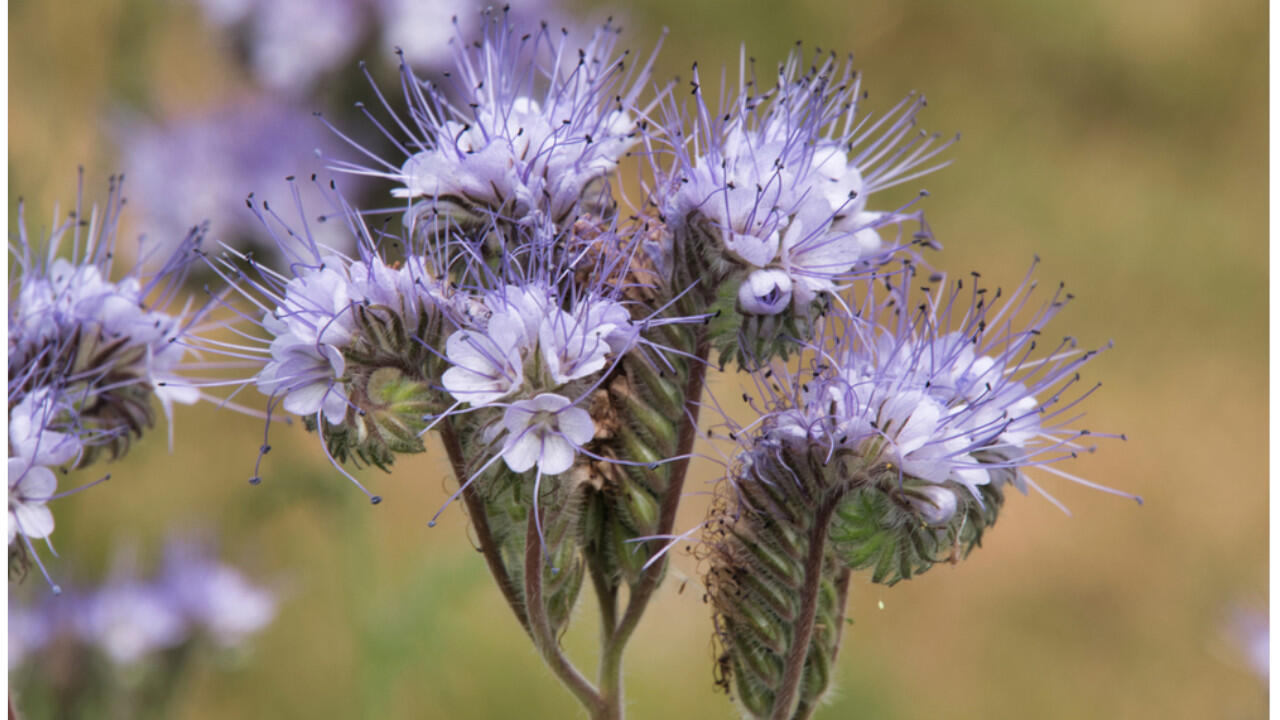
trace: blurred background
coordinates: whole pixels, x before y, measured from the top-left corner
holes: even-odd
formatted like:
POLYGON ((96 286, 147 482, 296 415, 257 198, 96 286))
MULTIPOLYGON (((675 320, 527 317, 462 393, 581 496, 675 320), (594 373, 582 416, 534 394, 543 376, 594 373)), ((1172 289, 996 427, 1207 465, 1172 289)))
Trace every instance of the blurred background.
MULTIPOLYGON (((928 94, 925 128, 964 136, 948 153, 954 165, 919 182, 933 193, 923 206, 944 250, 933 261, 952 273, 980 270, 991 285, 1017 283, 1037 253, 1043 284, 1064 280, 1077 297, 1049 330, 1116 347, 1087 366, 1087 378, 1105 383, 1086 408, 1093 428, 1128 434, 1066 469, 1145 497, 1145 507, 1043 475, 1045 485, 1073 510, 1070 518, 1039 497, 1012 496, 985 546, 963 561, 889 589, 856 582, 829 718, 1258 718, 1267 712, 1266 670, 1249 659, 1267 608, 1267 6, 1260 0, 1047 3, 917 0, 696 2, 664 0, 609 9, 562 1, 513 5, 516 15, 589 25, 611 12, 624 20, 624 45, 645 53, 668 27, 656 78, 726 65, 736 70, 740 45, 769 68, 796 43, 856 54, 872 109, 884 110, 912 89, 928 94)), ((235 648, 194 654, 169 692, 163 717, 557 718, 578 716, 577 705, 543 667, 489 579, 459 508, 432 529, 426 522, 452 490, 438 449, 362 477, 387 500, 376 508, 332 470, 303 428, 277 425, 260 487, 247 484, 262 435, 259 421, 205 406, 178 408, 172 453, 159 430, 111 469, 112 482, 57 502, 55 577, 88 586, 114 575, 124 546, 141 577, 158 572, 174 530, 194 528, 218 540, 218 557, 275 594, 275 620, 235 648)), ((54 205, 74 202, 77 164, 86 166, 86 191, 101 198, 109 173, 128 172, 126 236, 170 237, 208 217, 216 239, 243 243, 255 232, 243 196, 288 197, 283 177, 321 169, 313 149, 341 145, 309 113, 319 110, 361 139, 375 136, 350 103, 376 100, 355 64, 365 58, 375 76, 393 78, 396 43, 426 72, 439 67, 452 13, 466 26, 477 16, 466 0, 418 4, 393 0, 10 0, 9 231, 18 195, 25 196, 30 230, 48 230, 54 205)), ((630 648, 627 679, 631 719, 736 716, 714 686, 710 620, 694 559, 682 556, 630 648)), ((40 679, 53 671, 32 658, 10 670, 12 686, 38 716, 40 679)), ((566 643, 581 665, 592 666, 595 622, 585 602, 566 643)), ((10 604, 47 604, 48 587, 35 574, 10 589, 10 604)), ((683 509, 682 528, 700 520, 704 500, 693 495, 683 509)), ((707 461, 696 469, 691 489, 705 490, 718 468, 707 461)), ((716 378, 721 397, 737 396, 738 378, 716 378)), ((96 467, 62 481, 66 488, 95 479, 96 467)))

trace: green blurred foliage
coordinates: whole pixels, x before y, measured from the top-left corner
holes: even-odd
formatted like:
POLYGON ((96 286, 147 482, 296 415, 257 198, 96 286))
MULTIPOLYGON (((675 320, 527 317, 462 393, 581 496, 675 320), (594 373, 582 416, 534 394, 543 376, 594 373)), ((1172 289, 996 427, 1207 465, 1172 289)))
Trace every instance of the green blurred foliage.
MULTIPOLYGON (((1107 384, 1087 405, 1092 423, 1130 436, 1076 462, 1070 471, 1145 496, 1145 508, 1050 477, 1044 483, 1073 510, 1067 518, 1041 498, 1012 497, 1000 523, 967 561, 889 589, 856 583, 834 700, 823 717, 918 718, 1261 717, 1267 705, 1265 689, 1223 638, 1222 619, 1232 603, 1266 604, 1267 7, 1260 0, 1036 3, 1015 0, 803 2, 657 0, 629 10, 628 45, 643 50, 669 27, 657 77, 728 65, 735 74, 741 45, 768 69, 796 42, 856 53, 875 110, 916 88, 928 93, 927 128, 964 134, 949 154, 955 165, 920 183, 933 192, 924 207, 945 251, 933 257, 939 268, 959 273, 978 268, 991 283, 1015 283, 1038 252, 1042 282, 1066 281, 1078 298, 1049 329, 1077 335, 1087 347, 1117 341, 1085 373, 1107 384)), ((469 545, 465 518, 454 508, 434 530, 426 522, 452 490, 437 446, 386 475, 361 474, 387 501, 375 508, 331 469, 301 427, 276 426, 262 486, 246 484, 262 434, 258 421, 202 406, 178 409, 175 449, 168 453, 160 431, 112 469, 112 483, 59 502, 56 571, 74 566, 102 573, 114 543, 135 537, 155 548, 167 528, 212 525, 224 534, 223 555, 259 578, 277 578, 288 591, 281 615, 240 670, 200 667, 175 704, 180 718, 271 717, 575 717, 575 703, 544 670, 469 545)), ((225 42, 202 27, 195 7, 161 0, 10 2, 10 210, 20 193, 28 198, 32 230, 46 228, 54 202, 72 202, 76 164, 85 164, 93 190, 119 161, 105 131, 110 115, 123 105, 163 113, 218 104, 244 84, 225 42)), ((710 623, 693 558, 685 556, 661 593, 629 654, 630 718, 733 717, 733 708, 713 687, 710 623)), ((581 665, 592 666, 595 622, 586 603, 565 642, 581 665)), ((698 522, 705 499, 691 495, 680 526, 698 522)), ((717 466, 703 461, 690 487, 713 480, 717 466)), ((722 397, 737 397, 739 379, 717 378, 722 397)))

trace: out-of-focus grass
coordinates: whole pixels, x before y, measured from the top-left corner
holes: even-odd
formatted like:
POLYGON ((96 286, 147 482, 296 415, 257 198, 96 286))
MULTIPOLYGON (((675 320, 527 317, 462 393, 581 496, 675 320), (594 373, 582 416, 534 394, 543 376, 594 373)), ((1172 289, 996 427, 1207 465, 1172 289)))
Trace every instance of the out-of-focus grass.
MULTIPOLYGON (((926 127, 965 135, 950 154, 956 165, 920 183, 934 193, 924 205, 945 251, 933 257, 941 270, 980 270, 991 284, 1015 284, 1037 252, 1044 283, 1065 280, 1078 297, 1049 330, 1077 335, 1085 345, 1117 344, 1087 368, 1087 378, 1106 381, 1088 405, 1090 424, 1130 436, 1074 464, 1073 472, 1144 495, 1146 507, 1050 479, 1045 483, 1074 510, 1068 519, 1040 498, 1013 497, 986 545, 957 567, 945 567, 889 590, 857 582, 831 717, 1258 717, 1267 705, 1262 684, 1222 652, 1219 623, 1230 603, 1264 600, 1266 577, 1266 35, 1263 2, 1191 0, 1151 3, 894 2, 679 2, 660 0, 632 13, 629 44, 640 49, 668 25, 660 74, 736 64, 742 42, 767 71, 796 40, 856 54, 876 109, 914 88, 929 93, 926 127)), ((375 509, 330 469, 301 428, 277 428, 262 487, 245 484, 261 434, 258 422, 208 408, 180 409, 173 454, 157 433, 114 469, 112 483, 58 503, 58 543, 66 561, 101 568, 112 542, 130 536, 154 542, 167 527, 213 522, 226 536, 223 552, 260 577, 279 577, 290 599, 245 666, 229 673, 202 667, 180 702, 180 717, 572 717, 577 709, 541 666, 468 544, 463 515, 451 510, 434 530, 425 524, 450 491, 438 450, 402 463, 390 477, 364 474, 388 500, 375 509)), ((56 3, 10 3, 10 182, 41 221, 56 201, 70 202, 76 164, 102 179, 115 164, 103 130, 122 96, 167 111, 217 102, 240 83, 222 47, 198 28, 198 13, 178 3, 110 1, 56 3)), ((671 577, 632 647, 628 680, 634 718, 732 717, 731 706, 713 691, 709 620, 693 560, 681 558, 685 589, 671 577)), ((585 602, 568 647, 590 667, 594 618, 585 602)), ((692 496, 681 522, 698 521, 702 499, 692 496)), ((706 462, 691 487, 701 490, 717 469, 706 462)), ((722 378, 723 397, 735 397, 737 379, 722 378)))

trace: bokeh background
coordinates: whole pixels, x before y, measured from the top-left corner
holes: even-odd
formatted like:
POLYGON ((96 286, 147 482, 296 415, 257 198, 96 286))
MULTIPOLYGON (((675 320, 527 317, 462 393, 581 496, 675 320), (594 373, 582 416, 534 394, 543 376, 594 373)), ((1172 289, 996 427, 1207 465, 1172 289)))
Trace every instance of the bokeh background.
MULTIPOLYGON (((924 207, 944 250, 934 261, 953 273, 979 269, 991 284, 1015 284, 1037 253, 1043 282, 1065 281, 1078 297, 1050 328, 1092 345, 1117 344, 1087 367, 1087 378, 1105 382, 1087 406, 1093 426, 1129 435, 1074 463, 1073 472, 1145 496, 1145 506, 1047 477, 1045 484, 1073 510, 1069 518, 1041 498, 1014 496, 984 546, 956 567, 946 566, 890 589, 857 582, 829 718, 1255 718, 1267 711, 1266 687, 1232 634, 1234 616, 1267 606, 1267 6, 1260 0, 1018 2, 1014 0, 714 1, 662 0, 614 10, 625 19, 625 44, 642 52, 668 27, 657 78, 736 63, 741 43, 768 68, 796 43, 856 53, 874 111, 918 88, 930 98, 923 126, 964 137, 949 153, 954 165, 920 182, 932 192, 924 207)), ((117 543, 136 542, 144 563, 155 560, 166 532, 195 525, 219 533, 223 557, 283 594, 279 617, 244 654, 192 666, 173 698, 172 718, 554 718, 578 716, 576 704, 541 665, 489 579, 458 509, 432 529, 426 523, 451 490, 438 448, 398 464, 392 475, 362 474, 387 501, 374 509, 333 471, 302 428, 277 426, 261 487, 246 484, 262 435, 259 421, 208 407, 180 408, 172 453, 158 432, 113 467, 111 483, 57 503, 55 575, 100 578, 117 543)), ((253 44, 183 0, 10 0, 9 208, 25 195, 32 229, 47 229, 54 202, 73 202, 76 165, 84 164, 91 193, 129 162, 131 130, 205 116, 259 95, 288 96, 253 74, 253 44)), ((713 687, 710 621, 694 559, 682 556, 630 650, 627 679, 632 718, 734 718, 733 706, 713 687)), ((357 56, 384 74, 393 61, 385 36, 366 30, 362 39, 327 70, 290 55, 309 80, 281 80, 302 112, 373 97, 357 76, 357 56)), ((171 164, 159 184, 127 184, 135 211, 127 232, 163 232, 163 210, 202 194, 203 156, 181 139, 160 154, 171 164)), ((595 622, 585 602, 566 643, 580 663, 591 667, 595 622)), ((243 194, 266 187, 239 187, 213 231, 232 240, 243 194)), ((564 3, 546 13, 596 20, 604 9, 564 3)), ((308 32, 322 15, 303 14, 281 36, 308 32)), ((698 521, 703 500, 690 497, 681 524, 698 521)), ((35 575, 10 597, 48 592, 35 575)), ((717 467, 703 463, 690 486, 712 481, 717 467)), ((737 378, 721 377, 716 385, 734 397, 737 378)), ((339 114, 337 121, 364 132, 367 125, 339 114)), ((316 161, 302 151, 296 172, 316 161)), ((441 34, 438 19, 419 32, 441 34)))

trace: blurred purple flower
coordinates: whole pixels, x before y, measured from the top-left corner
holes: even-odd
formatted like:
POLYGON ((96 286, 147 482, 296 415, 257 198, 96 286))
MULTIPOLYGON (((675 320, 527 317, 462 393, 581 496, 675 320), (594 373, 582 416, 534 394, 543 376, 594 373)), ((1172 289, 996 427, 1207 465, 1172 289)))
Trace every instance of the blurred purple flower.
POLYGON ((36 607, 29 607, 18 602, 16 598, 10 596, 8 602, 7 622, 8 640, 8 664, 10 672, 22 666, 29 658, 44 649, 52 637, 53 629, 45 613, 36 607))
POLYGON ((377 0, 376 4, 380 17, 383 46, 400 48, 409 62, 424 69, 439 69, 448 65, 454 53, 451 42, 456 33, 471 34, 480 22, 479 3, 474 0, 433 0, 429 2, 418 0, 377 0))
POLYGON ((261 86, 298 98, 307 94, 323 74, 345 63, 359 45, 364 35, 372 8, 372 0, 197 0, 210 22, 223 27, 234 26, 243 34, 250 67, 261 86))
POLYGON ((187 625, 181 613, 160 590, 152 585, 128 578, 114 580, 87 598, 82 613, 76 616, 75 622, 79 637, 87 643, 100 649, 115 663, 125 665, 136 663, 152 653, 181 644, 187 638, 187 625))
POLYGON ((271 592, 250 582, 239 571, 217 560, 210 545, 185 538, 171 538, 166 542, 164 567, 157 577, 143 580, 134 572, 131 552, 118 553, 108 580, 96 588, 75 587, 60 596, 38 595, 34 603, 26 603, 11 594, 9 604, 9 653, 11 670, 38 655, 58 638, 72 638, 105 654, 113 663, 127 666, 142 662, 155 653, 189 643, 199 631, 220 647, 237 646, 266 627, 277 614, 277 597, 271 592))
POLYGON ((202 628, 215 643, 225 646, 237 645, 264 628, 274 619, 277 611, 277 599, 273 593, 251 583, 235 568, 218 562, 207 545, 191 541, 171 541, 166 549, 165 562, 159 582, 193 627, 202 628))
MULTIPOLYGON (((312 114, 265 96, 245 98, 206 114, 179 118, 157 125, 141 121, 124 125, 117 133, 128 173, 144 217, 142 225, 154 237, 168 238, 189 228, 193 221, 209 220, 212 235, 219 241, 240 249, 274 252, 273 248, 256 239, 261 235, 258 220, 243 204, 251 192, 258 198, 286 203, 293 189, 285 181, 286 176, 306 176, 324 171, 323 163, 315 153, 333 139, 312 114)), ((336 247, 349 247, 341 233, 319 226, 316 231, 336 247)), ((307 185, 299 189, 311 198, 315 195, 307 185)))

